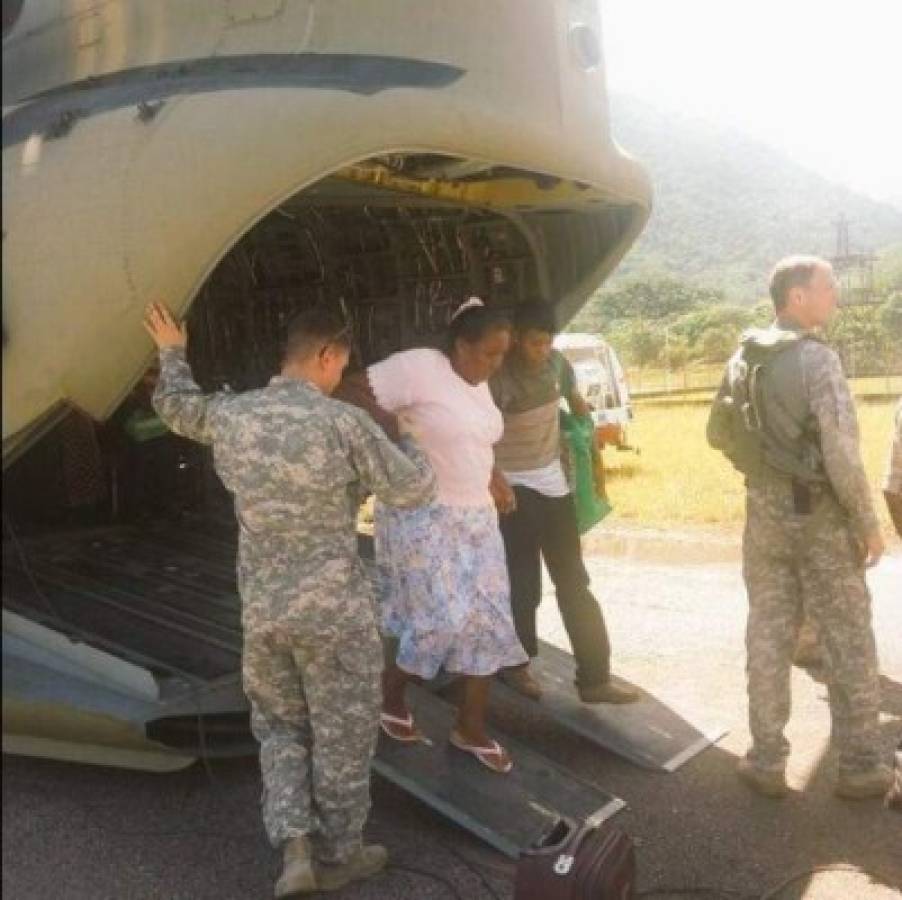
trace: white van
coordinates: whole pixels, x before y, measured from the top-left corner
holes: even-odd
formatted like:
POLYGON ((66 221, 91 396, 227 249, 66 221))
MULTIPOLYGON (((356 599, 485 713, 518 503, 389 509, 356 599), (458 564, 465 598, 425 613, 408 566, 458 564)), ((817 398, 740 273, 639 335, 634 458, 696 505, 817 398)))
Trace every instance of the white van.
POLYGON ((563 353, 573 366, 580 392, 593 408, 593 417, 600 446, 610 445, 627 449, 626 427, 633 417, 629 391, 622 367, 613 348, 605 341, 596 335, 580 333, 562 333, 555 338, 554 347, 563 353))

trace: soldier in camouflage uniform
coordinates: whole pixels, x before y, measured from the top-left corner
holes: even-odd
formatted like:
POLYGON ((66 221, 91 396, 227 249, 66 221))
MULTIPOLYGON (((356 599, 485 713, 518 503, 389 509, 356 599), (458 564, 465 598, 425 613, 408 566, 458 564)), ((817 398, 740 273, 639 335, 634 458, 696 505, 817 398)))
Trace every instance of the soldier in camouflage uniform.
POLYGON ((883 543, 860 456, 858 428, 853 402, 836 353, 810 332, 828 321, 836 306, 839 290, 829 263, 814 257, 792 257, 776 265, 770 287, 778 320, 769 329, 749 331, 731 361, 708 420, 708 441, 723 451, 746 476, 747 516, 743 542, 743 573, 750 602, 746 641, 751 748, 738 767, 741 779, 768 797, 788 794, 784 771, 790 747, 783 734, 790 712, 790 675, 793 652, 804 611, 813 619, 822 650, 839 767, 836 794, 846 798, 880 797, 887 789, 892 772, 880 762, 878 666, 871 622, 871 601, 864 575, 865 566, 875 564, 883 553, 883 543))
POLYGON ((883 489, 887 505, 897 534, 902 538, 902 398, 897 403, 894 414, 894 426, 889 459, 883 489))
MULTIPOLYGON (((883 489, 887 505, 897 534, 902 538, 902 399, 900 399, 895 409, 893 435, 888 466, 883 489)), ((898 811, 902 811, 902 739, 896 749, 894 783, 886 798, 886 805, 898 811)))
POLYGON ((161 377, 153 398, 156 411, 174 432, 213 446, 216 471, 233 496, 240 529, 238 579, 243 609, 243 683, 250 703, 252 730, 260 743, 264 824, 273 846, 283 848, 285 867, 276 889, 276 897, 335 887, 382 869, 386 859, 385 848, 362 845, 362 830, 369 807, 369 768, 376 741, 381 695, 382 654, 371 584, 356 551, 356 515, 361 498, 370 491, 390 505, 415 506, 432 499, 435 478, 420 448, 405 438, 399 450, 363 411, 329 398, 348 360, 349 334, 335 313, 314 309, 300 314, 290 325, 282 372, 264 388, 239 394, 204 394, 194 382, 185 355, 185 333, 162 305, 151 304, 144 323, 160 349, 161 377))

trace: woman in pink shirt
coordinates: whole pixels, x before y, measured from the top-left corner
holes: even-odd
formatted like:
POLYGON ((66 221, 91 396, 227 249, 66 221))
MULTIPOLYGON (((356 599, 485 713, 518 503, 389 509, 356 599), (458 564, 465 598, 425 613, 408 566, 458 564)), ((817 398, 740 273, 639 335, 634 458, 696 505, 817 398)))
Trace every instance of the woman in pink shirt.
MULTIPOLYGON (((493 445, 500 439, 504 423, 485 382, 499 369, 511 340, 510 322, 475 299, 464 304, 453 317, 445 350, 417 349, 397 353, 367 369, 368 380, 378 411, 397 415, 400 430, 414 435, 429 458, 437 478, 437 499, 427 506, 406 510, 380 505, 376 507, 375 547, 382 584, 381 594, 383 631, 398 640, 397 659, 383 675, 384 700, 381 726, 389 736, 404 743, 423 740, 404 699, 407 681, 434 678, 440 669, 464 676, 463 701, 449 741, 496 772, 509 773, 513 763, 505 750, 485 732, 485 717, 491 676, 500 669, 527 661, 513 624, 504 551, 493 492, 493 445)), ((497 502, 503 507, 512 497, 499 495, 497 502)))

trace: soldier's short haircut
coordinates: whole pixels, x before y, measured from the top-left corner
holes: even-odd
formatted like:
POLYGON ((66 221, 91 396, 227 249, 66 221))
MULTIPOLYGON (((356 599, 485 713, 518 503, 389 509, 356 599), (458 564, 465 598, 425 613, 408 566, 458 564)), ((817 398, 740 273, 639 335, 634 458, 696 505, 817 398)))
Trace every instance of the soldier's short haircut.
POLYGON ((769 283, 769 290, 776 312, 781 311, 787 304, 790 291, 795 287, 806 286, 810 281, 817 268, 830 266, 825 260, 819 257, 810 255, 793 255, 781 259, 772 270, 769 283))
POLYGON ((283 354, 283 360, 295 359, 303 360, 320 351, 324 346, 333 345, 350 348, 352 339, 352 329, 338 310, 324 305, 317 305, 300 311, 290 319, 286 329, 283 354))

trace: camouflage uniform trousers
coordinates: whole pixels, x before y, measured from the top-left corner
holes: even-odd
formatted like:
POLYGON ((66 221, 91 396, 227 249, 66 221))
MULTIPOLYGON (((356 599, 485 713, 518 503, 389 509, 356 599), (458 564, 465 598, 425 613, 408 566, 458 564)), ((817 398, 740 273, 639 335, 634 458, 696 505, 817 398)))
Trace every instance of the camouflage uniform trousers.
POLYGON ((790 682, 793 653, 804 614, 809 616, 816 628, 824 659, 834 743, 838 751, 840 773, 864 771, 879 763, 879 673, 871 616, 871 600, 864 576, 863 551, 851 529, 846 514, 827 488, 813 492, 811 514, 795 513, 790 482, 776 479, 747 487, 747 516, 743 544, 743 573, 750 602, 746 636, 749 716, 752 744, 748 759, 765 770, 783 770, 790 749, 783 732, 791 711, 790 682))
POLYGON ((255 623, 253 628, 244 627, 243 685, 251 706, 251 728, 260 745, 263 820, 270 842, 277 848, 296 836, 308 835, 319 860, 344 861, 361 845, 362 831, 370 806, 370 765, 377 739, 381 694, 382 647, 373 619, 372 627, 335 635, 306 634, 296 625, 255 623))

